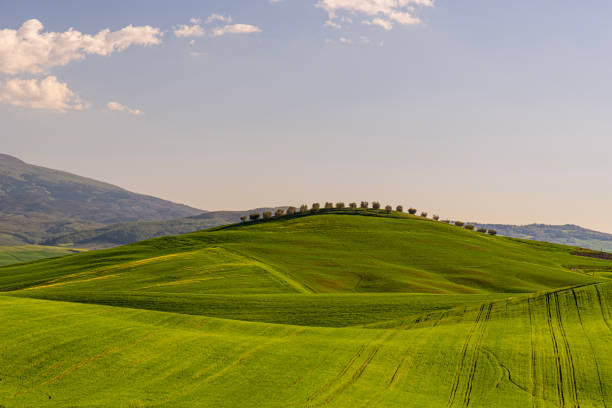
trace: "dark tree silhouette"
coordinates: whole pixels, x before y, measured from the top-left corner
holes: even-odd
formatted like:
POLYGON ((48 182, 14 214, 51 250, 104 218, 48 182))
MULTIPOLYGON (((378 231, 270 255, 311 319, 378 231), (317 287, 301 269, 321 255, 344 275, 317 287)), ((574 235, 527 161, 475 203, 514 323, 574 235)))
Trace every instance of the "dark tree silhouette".
POLYGON ((240 219, 243 223, 244 222, 248 219, 248 217, 243 215, 243 216, 240 217, 240 219))
POLYGON ((252 213, 254 214, 250 214, 249 217, 252 220, 256 220, 260 218, 260 214, 258 213, 252 213))
POLYGON ((403 212, 403 206, 401 205, 397 205, 396 207, 396 211, 399 212, 403 212))
POLYGON ((263 218, 266 219, 266 220, 271 218, 272 216, 272 212, 270 211, 266 211, 264 212, 263 213, 263 218))
POLYGON ((408 214, 415 215, 417 211, 415 208, 409 208, 408 212, 410 213, 408 214))
POLYGON ((393 208, 389 205, 386 205, 385 208, 385 213, 389 214, 390 212, 391 214, 392 209, 393 208))

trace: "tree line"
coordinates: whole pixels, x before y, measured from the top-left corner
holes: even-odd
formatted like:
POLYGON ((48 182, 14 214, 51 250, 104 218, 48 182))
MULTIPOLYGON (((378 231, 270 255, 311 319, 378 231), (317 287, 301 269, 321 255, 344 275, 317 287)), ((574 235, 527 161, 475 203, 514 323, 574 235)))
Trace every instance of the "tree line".
MULTIPOLYGON (((290 206, 285 210, 280 208, 273 211, 265 211, 261 213, 252 213, 247 216, 244 215, 239 218, 242 222, 262 220, 266 220, 288 216, 313 214, 335 210, 344 210, 348 209, 355 212, 359 210, 363 211, 374 210, 377 215, 381 209, 381 204, 377 201, 371 202, 371 207, 369 201, 361 201, 359 206, 354 202, 349 203, 347 207, 344 202, 339 202, 335 203, 329 202, 325 202, 322 208, 320 203, 316 202, 312 204, 310 208, 305 203, 298 207, 290 206)), ((497 231, 493 229, 480 228, 476 229, 474 225, 468 224, 461 221, 440 220, 439 215, 433 215, 431 218, 436 221, 452 225, 472 231, 476 231, 482 233, 487 233, 491 235, 496 235, 497 231)), ((389 214, 393 212, 393 206, 387 205, 383 209, 384 213, 389 214)), ((401 205, 395 206, 395 212, 403 213, 405 208, 401 205)), ((406 211, 412 215, 417 215, 417 209, 411 207, 406 211)), ((423 211, 418 215, 423 218, 428 218, 428 213, 423 211)))

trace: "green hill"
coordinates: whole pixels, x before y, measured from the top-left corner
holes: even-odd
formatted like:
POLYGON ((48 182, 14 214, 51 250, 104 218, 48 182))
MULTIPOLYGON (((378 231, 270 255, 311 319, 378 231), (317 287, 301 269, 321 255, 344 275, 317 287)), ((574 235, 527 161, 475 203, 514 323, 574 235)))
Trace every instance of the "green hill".
POLYGON ((600 232, 569 224, 565 225, 550 225, 540 224, 518 225, 494 224, 474 224, 477 228, 488 228, 497 230, 499 234, 516 238, 537 240, 561 244, 565 245, 578 246, 591 249, 612 252, 612 234, 600 232))
POLYGON ((0 154, 0 245, 16 245, 20 243, 32 244, 78 231, 97 228, 114 223, 144 220, 164 220, 197 215, 203 211, 183 205, 131 192, 110 184, 64 172, 28 164, 12 156, 0 154))
POLYGON ((80 251, 61 247, 59 247, 32 245, 22 245, 20 246, 0 246, 0 266, 12 264, 32 261, 45 258, 56 257, 80 251))
POLYGON ((0 404, 9 407, 48 406, 189 407, 193 406, 334 407, 598 407, 612 404, 612 359, 608 352, 612 337, 611 260, 572 255, 578 249, 554 244, 491 236, 404 214, 378 215, 336 211, 314 216, 289 217, 212 229, 174 237, 165 237, 101 251, 94 251, 0 268, 0 356, 0 404))
POLYGON ((113 224, 95 229, 76 232, 56 237, 43 242, 42 245, 68 245, 83 248, 99 249, 122 245, 158 237, 183 234, 218 226, 240 222, 241 216, 255 212, 273 211, 277 208, 258 208, 245 211, 209 211, 195 216, 161 221, 144 221, 113 224))

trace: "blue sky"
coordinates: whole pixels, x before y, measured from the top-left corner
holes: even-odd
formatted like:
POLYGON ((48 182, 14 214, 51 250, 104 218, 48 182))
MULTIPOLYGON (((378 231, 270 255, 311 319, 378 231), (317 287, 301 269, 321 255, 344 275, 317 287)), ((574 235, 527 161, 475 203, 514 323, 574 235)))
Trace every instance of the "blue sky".
POLYGON ((0 28, 8 36, 32 18, 45 25, 39 32, 65 33, 69 28, 94 37, 104 28, 116 33, 129 25, 159 30, 159 34, 138 30, 120 52, 117 38, 94 45, 69 53, 61 43, 46 54, 26 49, 17 61, 14 49, 0 49, 0 150, 32 163, 62 169, 109 182, 137 191, 207 209, 243 209, 260 206, 335 201, 373 200, 416 207, 452 219, 508 223, 575 223, 612 233, 612 182, 611 81, 612 4, 602 1, 577 2, 563 1, 447 1, 401 6, 399 0, 177 1, 39 1, 0 1, 0 28), (197 23, 205 33, 199 37, 177 37, 174 31, 197 23), (257 28, 243 33, 214 31, 237 24, 257 28), (215 13, 233 21, 205 21, 215 13), (331 20, 342 28, 329 27, 330 7, 337 15, 331 20), (55 90, 69 88, 70 98, 55 90))

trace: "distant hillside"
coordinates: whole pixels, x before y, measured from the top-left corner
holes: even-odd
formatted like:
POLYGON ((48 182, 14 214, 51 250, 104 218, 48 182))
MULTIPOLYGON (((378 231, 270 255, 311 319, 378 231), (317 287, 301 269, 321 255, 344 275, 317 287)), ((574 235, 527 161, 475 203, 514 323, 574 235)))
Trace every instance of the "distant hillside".
POLYGON ((116 186, 64 172, 28 164, 12 156, 0 154, 0 245, 17 245, 21 243, 38 243, 55 237, 88 229, 98 228, 105 225, 123 222, 166 220, 202 214, 201 210, 149 196, 133 193, 116 186))
POLYGON ((178 235, 201 230, 217 226, 240 222, 240 217, 255 212, 261 213, 268 210, 272 211, 276 208, 260 208, 244 211, 213 211, 190 217, 161 221, 145 221, 113 224, 99 228, 62 235, 43 242, 44 245, 69 245, 79 248, 87 248, 94 249, 111 247, 163 236, 178 235))
POLYGON ((565 246, 489 235, 404 213, 367 211, 331 210, 243 223, 172 237, 164 237, 119 247, 0 267, 0 347, 2 358, 0 402, 8 407, 246 407, 405 408, 612 407, 612 280, 612 261, 585 256, 595 253, 565 246))
POLYGON ((495 229, 501 235, 517 238, 528 239, 581 247, 597 250, 612 252, 612 234, 609 234, 587 229, 576 225, 556 225, 534 224, 519 226, 515 225, 495 224, 485 224, 471 223, 477 227, 495 229))

